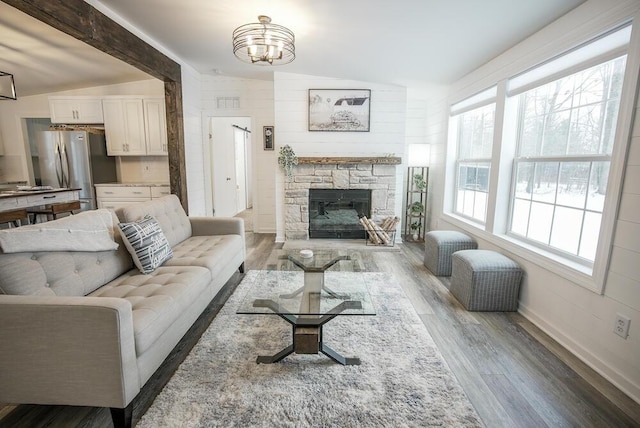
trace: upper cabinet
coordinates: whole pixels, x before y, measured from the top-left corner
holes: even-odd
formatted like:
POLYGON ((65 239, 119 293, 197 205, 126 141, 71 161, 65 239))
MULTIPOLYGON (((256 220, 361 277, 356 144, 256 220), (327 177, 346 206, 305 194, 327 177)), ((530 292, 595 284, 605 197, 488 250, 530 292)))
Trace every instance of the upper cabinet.
POLYGON ((107 151, 108 155, 123 156, 167 155, 167 143, 165 105, 163 98, 104 98, 102 102, 104 117, 105 135, 107 143, 107 151))
POLYGON ((108 155, 116 156, 133 155, 146 155, 146 140, 144 128, 144 120, 142 99, 128 99, 103 99, 103 105, 105 133, 108 155))
POLYGON ((86 97, 75 97, 49 97, 49 103, 51 119, 51 123, 70 124, 92 124, 103 123, 103 112, 102 103, 100 98, 86 97))
POLYGON ((167 155, 168 152, 165 103, 164 97, 159 99, 143 99, 143 107, 145 122, 145 133, 147 145, 147 155, 167 155))

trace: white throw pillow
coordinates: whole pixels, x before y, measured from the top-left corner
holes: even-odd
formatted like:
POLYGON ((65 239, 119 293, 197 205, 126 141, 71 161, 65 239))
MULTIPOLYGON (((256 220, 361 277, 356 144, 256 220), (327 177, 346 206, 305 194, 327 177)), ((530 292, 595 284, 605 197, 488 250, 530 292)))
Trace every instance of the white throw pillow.
POLYGON ((120 233, 127 248, 132 257, 135 264, 142 274, 147 274, 151 273, 165 261, 173 257, 173 252, 163 232, 155 218, 146 215, 144 218, 136 222, 124 223, 118 223, 120 233))
POLYGON ((114 240, 114 230, 113 214, 107 209, 85 211, 49 222, 23 226, 0 231, 0 246, 4 253, 58 251, 95 252, 114 250, 118 248, 118 244, 114 240))

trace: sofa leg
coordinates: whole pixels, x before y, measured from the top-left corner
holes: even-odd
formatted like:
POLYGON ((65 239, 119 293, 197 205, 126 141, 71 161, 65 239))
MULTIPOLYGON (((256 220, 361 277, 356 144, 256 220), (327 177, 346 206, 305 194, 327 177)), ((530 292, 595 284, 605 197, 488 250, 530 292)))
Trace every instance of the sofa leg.
POLYGON ((245 264, 243 261, 242 263, 239 267, 239 272, 241 273, 245 273, 245 264))
POLYGON ((114 428, 131 428, 132 424, 132 402, 127 407, 123 408, 110 408, 113 424, 114 428))

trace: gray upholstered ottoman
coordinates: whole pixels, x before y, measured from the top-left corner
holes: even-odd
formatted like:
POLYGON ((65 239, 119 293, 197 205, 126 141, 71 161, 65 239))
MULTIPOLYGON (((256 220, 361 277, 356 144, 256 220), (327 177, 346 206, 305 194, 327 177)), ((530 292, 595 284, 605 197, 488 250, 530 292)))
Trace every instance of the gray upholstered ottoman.
POLYGON ((452 271, 450 291, 468 311, 516 311, 518 306, 518 297, 523 273, 518 264, 504 255, 488 250, 467 250, 457 252, 452 255, 452 271))
POLYGON ((461 232, 455 231, 439 230, 441 231, 431 231, 425 234, 425 249, 424 264, 435 276, 450 276, 452 271, 451 256, 454 252, 462 250, 477 249, 477 244, 472 238, 461 232))

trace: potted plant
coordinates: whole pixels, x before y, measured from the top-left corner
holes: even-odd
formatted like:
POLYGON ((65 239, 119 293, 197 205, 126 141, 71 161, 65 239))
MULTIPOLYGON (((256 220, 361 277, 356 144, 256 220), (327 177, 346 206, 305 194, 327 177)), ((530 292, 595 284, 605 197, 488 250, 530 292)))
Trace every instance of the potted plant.
POLYGON ((421 191, 425 190, 427 185, 422 174, 414 174, 413 179, 415 188, 421 191))
POLYGON ((410 228, 412 231, 412 239, 415 241, 417 241, 419 237, 418 231, 421 227, 422 226, 420 221, 415 221, 410 224, 410 228))
POLYGON ((414 216, 421 215, 425 210, 424 206, 421 202, 417 201, 415 202, 414 202, 409 206, 409 210, 410 214, 414 216))
POLYGON ((289 145, 285 145, 280 148, 279 152, 278 163, 288 177, 292 176, 292 170, 293 166, 298 164, 298 159, 293 150, 289 145))

